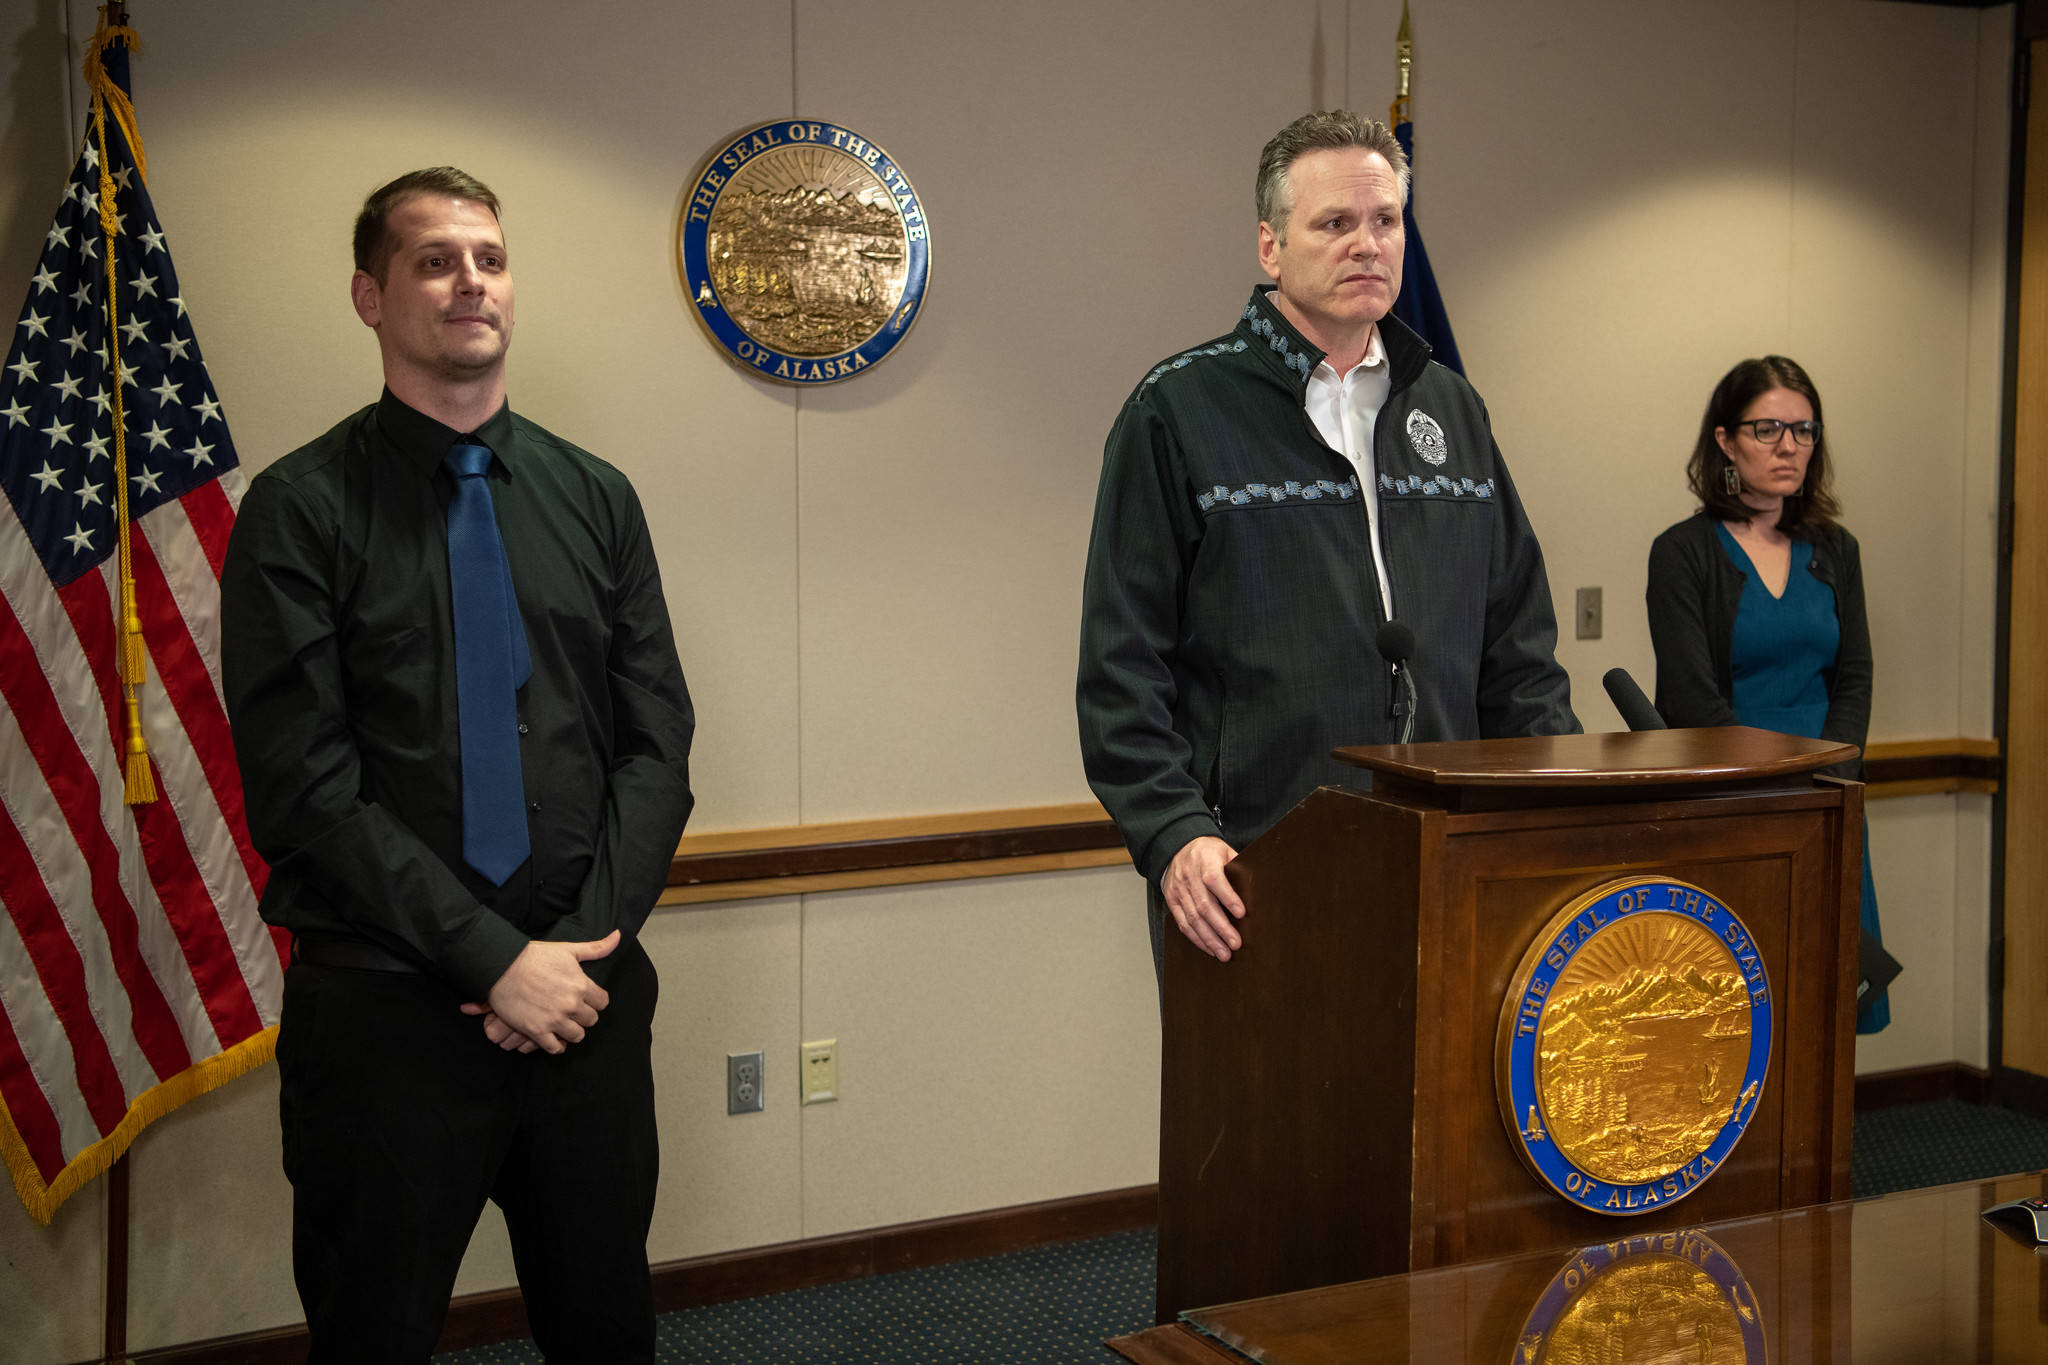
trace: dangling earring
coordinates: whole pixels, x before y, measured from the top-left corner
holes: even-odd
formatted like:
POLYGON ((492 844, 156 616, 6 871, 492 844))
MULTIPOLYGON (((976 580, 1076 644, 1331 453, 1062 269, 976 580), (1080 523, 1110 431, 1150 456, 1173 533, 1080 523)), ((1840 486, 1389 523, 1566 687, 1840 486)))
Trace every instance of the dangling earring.
POLYGON ((1735 496, 1740 494, 1742 486, 1739 474, 1736 468, 1731 463, 1723 467, 1723 482, 1725 490, 1730 496, 1735 496))

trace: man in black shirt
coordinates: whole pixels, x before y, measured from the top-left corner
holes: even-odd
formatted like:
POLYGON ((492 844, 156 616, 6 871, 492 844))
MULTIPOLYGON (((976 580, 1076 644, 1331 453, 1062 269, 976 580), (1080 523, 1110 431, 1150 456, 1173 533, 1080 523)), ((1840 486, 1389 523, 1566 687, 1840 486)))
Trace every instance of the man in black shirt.
POLYGON ((536 1339, 551 1361, 653 1361, 653 1321, 645 1249, 658 1169, 650 1055, 656 976, 638 941, 692 803, 686 767, 693 722, 646 522, 620 472, 508 410, 504 392, 514 288, 493 194, 470 176, 445 166, 404 176, 371 195, 356 226, 353 304, 378 337, 386 387, 380 400, 260 473, 247 490, 223 568, 224 683, 255 843, 271 865, 261 912, 295 937, 278 1044, 285 1169, 294 1187, 294 1267, 317 1361, 426 1360, 437 1337, 463 1252, 487 1197, 503 1209, 536 1339))

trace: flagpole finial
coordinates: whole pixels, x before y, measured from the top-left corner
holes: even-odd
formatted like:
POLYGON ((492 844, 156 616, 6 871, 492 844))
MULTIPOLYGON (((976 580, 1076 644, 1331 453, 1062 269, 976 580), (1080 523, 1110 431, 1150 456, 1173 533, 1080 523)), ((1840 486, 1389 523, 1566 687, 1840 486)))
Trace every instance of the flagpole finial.
POLYGON ((1409 121, 1409 105, 1412 88, 1414 49, 1408 4, 1404 0, 1401 20, 1396 43, 1396 96, 1390 107, 1389 122, 1396 125, 1409 121))

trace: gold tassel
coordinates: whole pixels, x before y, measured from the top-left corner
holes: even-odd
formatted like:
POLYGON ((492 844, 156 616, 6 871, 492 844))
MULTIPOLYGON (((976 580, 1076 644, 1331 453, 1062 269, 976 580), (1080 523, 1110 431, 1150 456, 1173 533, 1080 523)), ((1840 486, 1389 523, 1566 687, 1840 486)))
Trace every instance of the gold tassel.
POLYGON ((123 589, 124 604, 121 655, 121 677, 123 682, 131 686, 141 686, 147 679, 146 665, 147 649, 140 620, 134 602, 134 590, 132 578, 124 576, 123 589))
POLYGON ((132 806, 156 802, 157 795, 145 737, 142 732, 139 705, 131 687, 126 698, 127 733, 124 796, 125 804, 132 806))

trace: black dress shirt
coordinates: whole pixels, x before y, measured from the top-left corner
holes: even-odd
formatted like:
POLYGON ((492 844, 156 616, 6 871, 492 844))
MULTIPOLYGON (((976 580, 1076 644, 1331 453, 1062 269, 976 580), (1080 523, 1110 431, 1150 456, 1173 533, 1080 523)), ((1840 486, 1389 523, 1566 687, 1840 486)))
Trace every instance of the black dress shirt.
POLYGON ((241 506, 223 568, 223 680, 255 845, 272 866, 260 907, 265 920, 293 932, 355 939, 441 976, 480 1002, 531 938, 571 941, 637 933, 656 900, 692 802, 686 765, 694 721, 644 516, 628 480, 613 467, 503 408, 474 435, 496 453, 487 473, 533 660, 532 677, 517 694, 522 765, 532 856, 499 888, 467 867, 461 853, 460 755, 445 521, 454 482, 441 461, 459 434, 385 393, 382 398, 254 477, 241 506))

